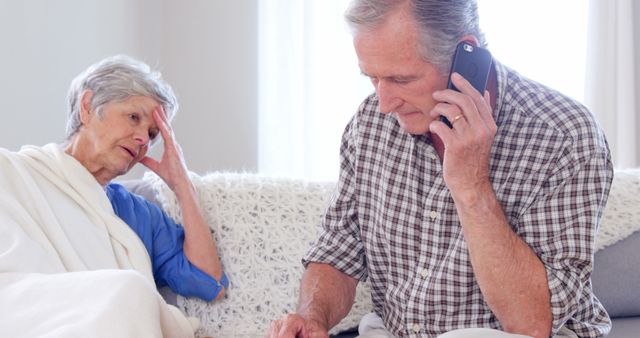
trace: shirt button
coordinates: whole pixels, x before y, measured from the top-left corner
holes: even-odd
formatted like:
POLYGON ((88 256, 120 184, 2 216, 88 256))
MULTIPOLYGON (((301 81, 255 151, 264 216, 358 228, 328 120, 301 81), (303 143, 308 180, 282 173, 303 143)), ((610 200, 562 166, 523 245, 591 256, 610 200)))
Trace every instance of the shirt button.
POLYGON ((438 216, 438 212, 434 211, 430 211, 429 216, 432 220, 435 220, 438 216))
POLYGON ((437 160, 437 158, 436 154, 432 153, 429 153, 428 156, 431 160, 437 160))
POLYGON ((428 276, 428 272, 427 269, 421 269, 419 272, 420 276, 423 276, 421 277, 426 278, 428 276))
POLYGON ((415 323, 412 327, 412 329, 415 333, 419 333, 421 329, 421 325, 420 325, 416 323, 416 325, 415 323))

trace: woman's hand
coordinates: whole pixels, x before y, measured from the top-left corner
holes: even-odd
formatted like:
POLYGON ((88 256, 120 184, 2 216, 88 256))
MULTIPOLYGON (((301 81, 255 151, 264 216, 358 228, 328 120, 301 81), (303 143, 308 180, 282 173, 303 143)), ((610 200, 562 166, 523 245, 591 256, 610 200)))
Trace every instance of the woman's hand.
POLYGON ((160 160, 158 161, 148 156, 146 156, 139 161, 141 163, 162 178, 172 191, 176 192, 180 188, 185 188, 190 187, 191 183, 188 177, 186 164, 185 164, 181 147, 177 142, 162 106, 160 106, 151 113, 158 127, 164 143, 164 151, 160 160))
MULTIPOLYGON (((176 195, 182 214, 183 226, 185 230, 184 252, 190 262, 220 282, 222 275, 222 269, 215 242, 212 237, 200 206, 196 190, 188 177, 186 165, 184 161, 181 148, 176 140, 163 109, 160 107, 152 112, 153 117, 159 129, 164 142, 164 151, 159 161, 147 156, 143 158, 140 162, 161 177, 169 187, 176 195)), ((223 290, 217 294, 216 299, 224 296, 225 291, 223 290)))

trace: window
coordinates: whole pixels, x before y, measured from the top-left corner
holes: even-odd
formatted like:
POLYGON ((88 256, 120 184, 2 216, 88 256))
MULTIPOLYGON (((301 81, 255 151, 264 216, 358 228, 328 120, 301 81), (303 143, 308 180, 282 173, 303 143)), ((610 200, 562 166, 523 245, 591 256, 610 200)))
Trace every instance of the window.
POLYGON ((584 89, 587 49, 587 26, 588 0, 571 0, 555 1, 551 0, 517 1, 478 0, 480 24, 487 38, 490 50, 495 58, 509 67, 528 77, 560 91, 580 101, 584 101, 584 89))
MULTIPOLYGON (((302 1, 296 0, 261 0, 259 12, 260 56, 259 73, 259 171, 264 174, 322 180, 337 180, 339 164, 338 160, 340 139, 344 127, 361 102, 373 89, 368 80, 360 74, 350 35, 342 16, 349 0, 302 1)), ((579 100, 583 100, 586 51, 587 0, 555 0, 513 1, 479 0, 480 22, 488 40, 493 55, 504 64, 535 80, 559 90, 579 100)))

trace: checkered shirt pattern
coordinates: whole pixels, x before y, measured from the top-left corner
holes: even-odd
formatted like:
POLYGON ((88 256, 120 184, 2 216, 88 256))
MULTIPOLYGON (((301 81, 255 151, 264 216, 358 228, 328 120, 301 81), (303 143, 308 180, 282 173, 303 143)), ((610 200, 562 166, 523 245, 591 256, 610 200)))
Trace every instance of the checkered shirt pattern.
MULTIPOLYGON (((433 337, 453 329, 473 327, 502 328, 486 302, 476 281, 454 203, 442 176, 442 166, 428 135, 410 135, 403 131, 392 114, 380 114, 377 96, 371 95, 363 103, 345 130, 341 147, 341 165, 339 181, 322 222, 323 231, 302 260, 305 265, 311 262, 327 263, 362 282, 368 278, 371 284, 374 309, 383 319, 388 330, 398 337, 433 337)), ((535 252, 546 268, 553 318, 553 334, 564 324, 581 337, 601 337, 609 332, 611 325, 607 313, 592 292, 590 278, 593 265, 594 240, 609 191, 613 173, 607 142, 593 116, 584 106, 552 90, 530 80, 494 61, 498 83, 497 102, 494 114, 498 127, 491 153, 490 168, 493 188, 513 229, 535 252)))

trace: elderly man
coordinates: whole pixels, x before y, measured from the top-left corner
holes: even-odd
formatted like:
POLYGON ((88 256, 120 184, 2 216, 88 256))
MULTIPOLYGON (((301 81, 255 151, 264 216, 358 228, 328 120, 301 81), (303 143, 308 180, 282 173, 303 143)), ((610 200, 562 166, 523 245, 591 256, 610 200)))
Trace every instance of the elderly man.
POLYGON ((470 336, 601 337, 609 332, 611 323, 606 312, 592 292, 590 280, 595 238, 612 179, 612 165, 605 137, 590 112, 580 104, 517 73, 494 60, 485 93, 480 93, 457 73, 450 77, 458 91, 446 89, 451 59, 457 44, 462 41, 479 46, 487 45, 478 25, 477 5, 474 0, 354 0, 346 16, 354 35, 354 43, 361 71, 373 84, 376 92, 365 100, 345 130, 341 148, 341 171, 336 191, 322 223, 324 230, 303 259, 305 266, 297 312, 274 322, 267 337, 327 337, 327 331, 350 311, 357 282, 370 279, 374 312, 361 321, 360 337, 434 337, 448 332, 447 337, 469 334, 465 328, 481 328, 470 336), (452 122, 452 129, 440 120, 442 116, 452 122))

